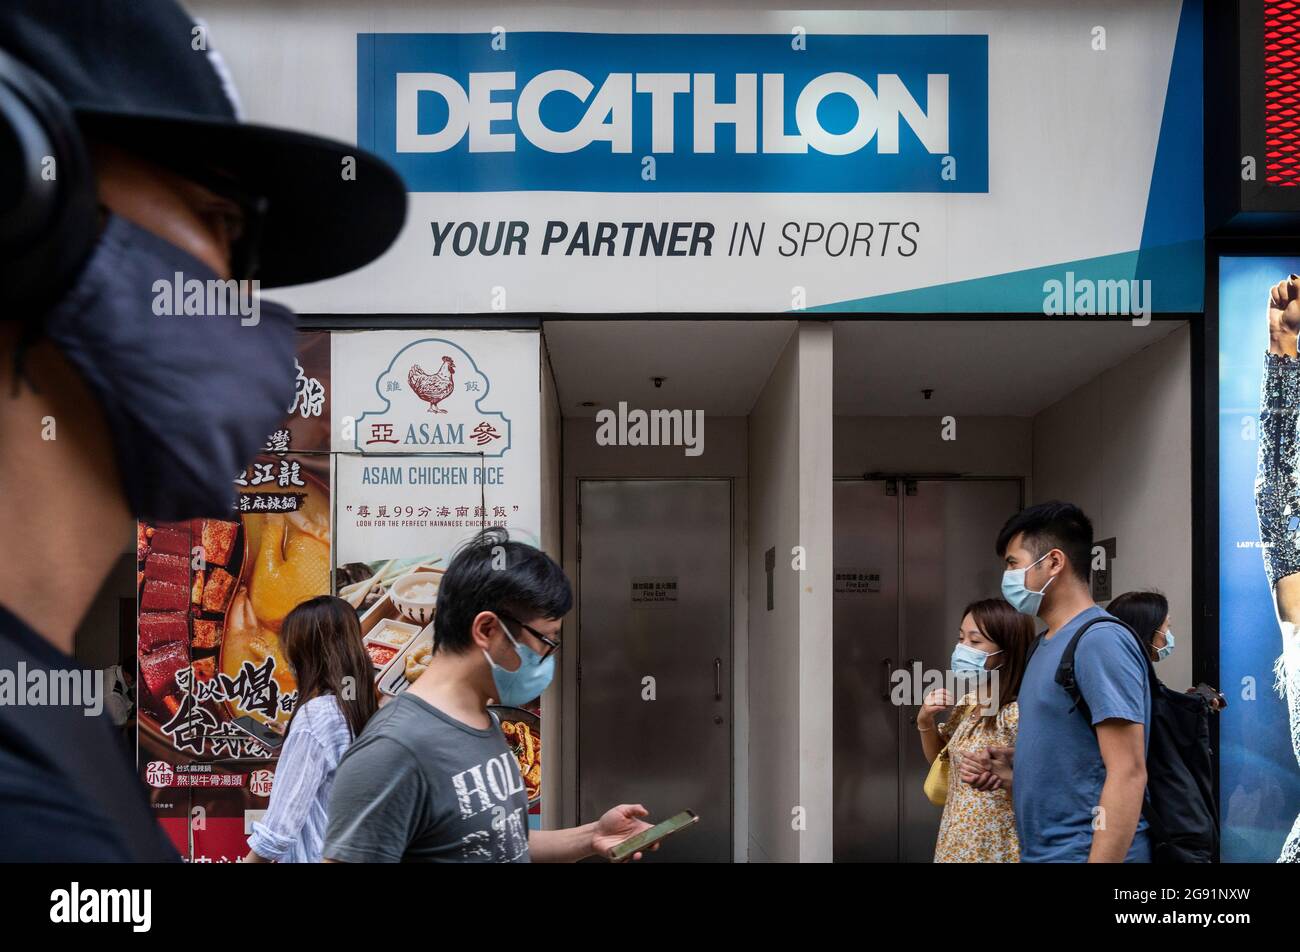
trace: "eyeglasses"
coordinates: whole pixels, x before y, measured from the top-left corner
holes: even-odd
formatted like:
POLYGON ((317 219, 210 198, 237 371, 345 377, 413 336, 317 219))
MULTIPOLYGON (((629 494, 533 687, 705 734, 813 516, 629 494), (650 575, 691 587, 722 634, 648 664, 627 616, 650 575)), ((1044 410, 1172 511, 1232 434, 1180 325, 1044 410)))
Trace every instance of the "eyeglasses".
POLYGON ((546 646, 546 651, 539 658, 544 661, 560 648, 560 642, 554 640, 506 613, 501 611, 495 612, 499 619, 503 619, 519 626, 541 642, 546 646))

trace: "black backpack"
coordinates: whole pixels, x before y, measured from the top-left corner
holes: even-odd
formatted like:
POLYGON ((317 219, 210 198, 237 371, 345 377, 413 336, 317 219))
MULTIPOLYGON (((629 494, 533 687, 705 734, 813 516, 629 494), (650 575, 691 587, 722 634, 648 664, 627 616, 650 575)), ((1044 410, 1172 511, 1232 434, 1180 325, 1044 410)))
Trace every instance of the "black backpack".
MULTIPOLYGON (((1213 769, 1209 735, 1209 702, 1201 695, 1180 693, 1166 687, 1157 676, 1143 644, 1151 693, 1151 721, 1147 755, 1147 788, 1142 811, 1150 830, 1153 863, 1208 863, 1214 860, 1219 840, 1218 813, 1213 794, 1213 769)), ((1088 620, 1067 644, 1056 672, 1055 681, 1062 686, 1087 721, 1093 728, 1089 708, 1074 677, 1074 656, 1079 639, 1094 625, 1105 621, 1122 626, 1141 644, 1141 640, 1130 626, 1111 615, 1088 620)), ((1042 640, 1042 634, 1032 642, 1026 657, 1025 665, 1042 640)))

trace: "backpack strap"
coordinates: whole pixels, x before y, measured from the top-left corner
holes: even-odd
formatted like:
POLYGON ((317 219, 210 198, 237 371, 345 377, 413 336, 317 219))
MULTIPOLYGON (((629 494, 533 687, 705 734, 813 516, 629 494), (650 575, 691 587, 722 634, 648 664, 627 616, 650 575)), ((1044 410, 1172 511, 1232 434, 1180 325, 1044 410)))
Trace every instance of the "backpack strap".
MULTIPOLYGON (((1092 722, 1090 710, 1078 685, 1075 675, 1074 657, 1078 642, 1084 633, 1096 623, 1111 622, 1129 631, 1137 642, 1146 665, 1153 709, 1158 689, 1161 685, 1145 645, 1131 626, 1114 616, 1106 615, 1086 622, 1071 639, 1064 652, 1055 677, 1056 682, 1062 686, 1074 701, 1071 711, 1077 708, 1082 711, 1091 730, 1096 734, 1096 727, 1092 722)), ((1148 822, 1153 852, 1157 844, 1167 842, 1167 837, 1164 826, 1152 803, 1149 785, 1144 791, 1141 814, 1148 822)))
POLYGON ((1056 683, 1062 686, 1074 702, 1071 712, 1077 708, 1083 713, 1090 727, 1096 727, 1092 725, 1090 709, 1083 696, 1076 677, 1074 660, 1078 642, 1085 633, 1095 625, 1108 622, 1120 626, 1129 632, 1137 642, 1146 666, 1152 699, 1154 700, 1156 689, 1160 684, 1149 656, 1139 636, 1127 623, 1109 614, 1088 621, 1072 637, 1064 651, 1055 676, 1056 683))
POLYGON ((1082 712, 1088 724, 1092 727, 1090 710, 1077 683, 1074 660, 1078 643, 1084 634, 1097 623, 1108 619, 1104 616, 1088 621, 1073 635, 1064 650, 1055 675, 1055 680, 1066 692, 1073 702, 1070 713, 1077 709, 1082 712))

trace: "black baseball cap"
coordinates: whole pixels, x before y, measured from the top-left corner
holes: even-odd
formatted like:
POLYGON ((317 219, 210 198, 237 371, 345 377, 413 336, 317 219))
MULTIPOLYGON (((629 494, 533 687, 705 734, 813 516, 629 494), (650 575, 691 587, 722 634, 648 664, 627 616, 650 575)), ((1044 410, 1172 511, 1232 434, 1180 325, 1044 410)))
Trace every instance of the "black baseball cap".
POLYGON ((171 0, 0 0, 0 48, 45 79, 66 102, 83 133, 185 174, 214 173, 233 182, 241 192, 266 199, 257 277, 265 288, 314 282, 351 271, 381 255, 398 235, 406 216, 406 188, 394 170, 377 157, 349 144, 292 131, 241 122, 239 100, 230 75, 206 28, 171 0))

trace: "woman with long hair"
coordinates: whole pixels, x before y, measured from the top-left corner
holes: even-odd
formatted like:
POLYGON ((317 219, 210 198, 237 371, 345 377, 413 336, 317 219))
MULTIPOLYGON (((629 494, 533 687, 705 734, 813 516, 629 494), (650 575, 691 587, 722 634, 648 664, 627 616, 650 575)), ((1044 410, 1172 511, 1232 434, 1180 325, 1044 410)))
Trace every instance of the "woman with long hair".
POLYGON ((1137 635, 1145 651, 1152 662, 1163 660, 1173 652, 1175 643, 1170 621, 1168 601, 1165 596, 1153 591, 1130 591, 1116 597, 1106 606, 1106 611, 1127 624, 1137 635))
POLYGON ((336 768, 345 751, 377 709, 372 663, 364 647, 357 613, 345 600, 325 594, 298 605, 286 616, 279 636, 298 683, 298 696, 276 769, 269 808, 263 819, 254 823, 246 862, 320 862, 327 819, 327 808, 336 768))
POLYGON ((926 759, 932 763, 942 753, 949 758, 947 796, 936 845, 935 862, 1018 862, 1019 845, 1010 793, 995 780, 989 789, 980 789, 963 780, 959 769, 961 756, 995 747, 1015 747, 1018 724, 1018 695, 1028 650, 1035 636, 1033 621, 1000 598, 973 602, 964 609, 951 664, 955 684, 968 691, 954 703, 955 692, 943 687, 927 694, 916 721, 926 759), (936 725, 935 717, 948 707, 954 707, 947 721, 936 725))

